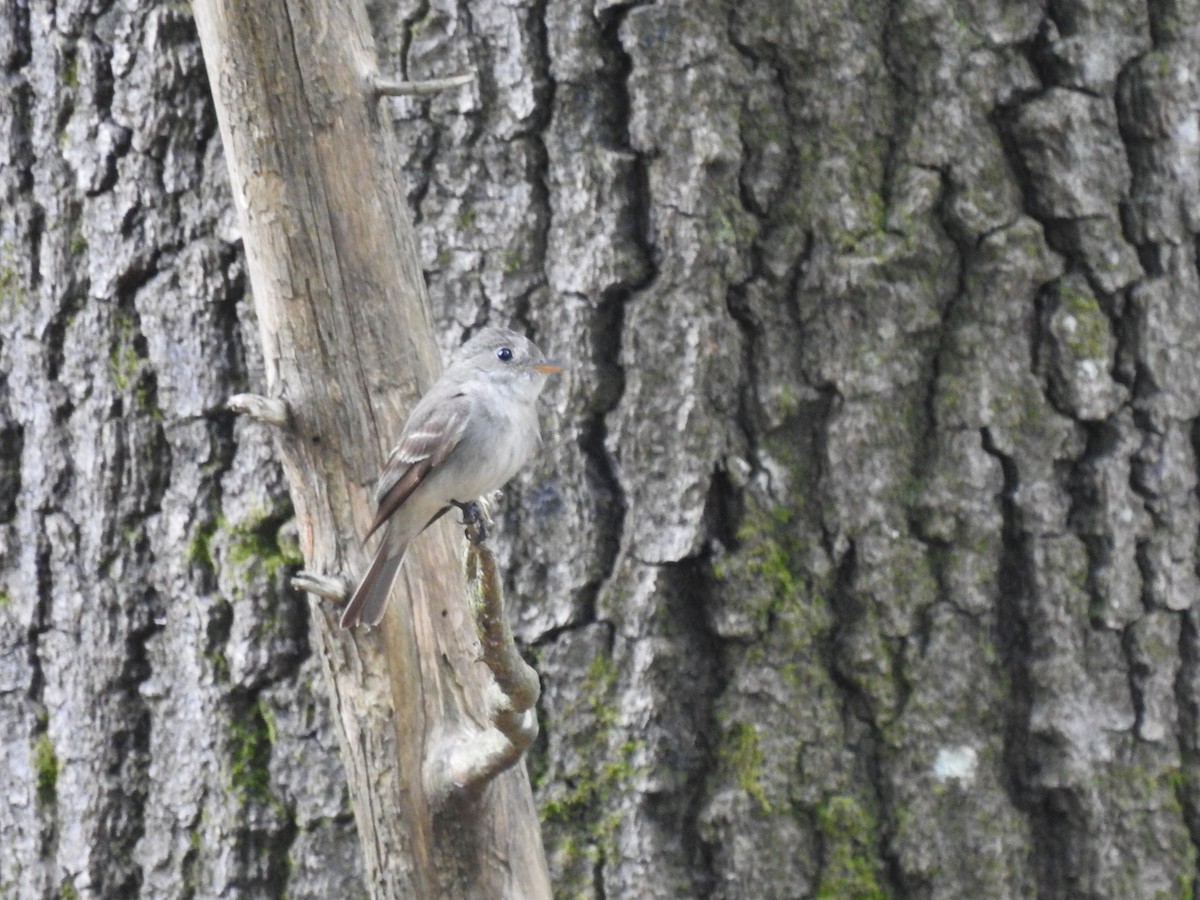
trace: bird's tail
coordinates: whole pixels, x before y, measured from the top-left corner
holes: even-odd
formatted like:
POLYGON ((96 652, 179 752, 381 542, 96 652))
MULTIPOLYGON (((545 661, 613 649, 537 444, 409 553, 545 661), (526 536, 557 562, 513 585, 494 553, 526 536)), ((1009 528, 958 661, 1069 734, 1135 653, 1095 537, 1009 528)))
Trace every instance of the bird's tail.
POLYGON ((390 525, 389 532, 385 536, 369 569, 344 609, 340 622, 341 628, 349 628, 358 625, 374 626, 381 622, 396 574, 404 558, 409 543, 405 540, 399 547, 395 547, 390 525))

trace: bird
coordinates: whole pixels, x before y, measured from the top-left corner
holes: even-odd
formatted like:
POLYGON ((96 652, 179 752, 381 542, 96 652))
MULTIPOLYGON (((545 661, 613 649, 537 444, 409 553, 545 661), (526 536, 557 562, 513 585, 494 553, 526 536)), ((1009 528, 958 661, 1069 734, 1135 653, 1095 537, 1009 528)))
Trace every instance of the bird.
POLYGON ((550 376, 563 370, 561 365, 546 360, 541 350, 524 335, 505 327, 487 326, 456 350, 445 371, 414 407, 378 479, 374 495, 377 512, 363 542, 382 527, 384 535, 371 564, 346 605, 339 622, 342 628, 377 625, 383 617, 392 585, 411 542, 452 506, 462 509, 481 496, 502 488, 541 446, 536 403, 550 376))

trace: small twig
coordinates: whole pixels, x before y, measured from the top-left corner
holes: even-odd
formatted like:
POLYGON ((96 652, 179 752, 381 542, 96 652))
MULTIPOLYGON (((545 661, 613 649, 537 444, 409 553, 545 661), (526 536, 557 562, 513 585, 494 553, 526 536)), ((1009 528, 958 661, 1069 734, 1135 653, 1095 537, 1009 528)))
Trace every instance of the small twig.
POLYGON ((300 570, 291 580, 292 587, 299 591, 304 591, 334 602, 345 602, 350 592, 350 586, 341 578, 322 575, 304 570, 300 570))
POLYGON ((232 395, 226 402, 226 408, 237 413, 246 415, 257 421, 278 427, 287 427, 290 418, 288 406, 283 400, 247 393, 232 395))
POLYGON ((473 82, 475 78, 474 73, 463 73, 441 78, 416 81, 407 81, 395 80, 377 76, 374 81, 374 88, 377 96, 429 96, 467 85, 473 82))
MULTIPOLYGON (((525 662, 517 649, 508 620, 497 564, 494 556, 486 545, 473 543, 469 545, 466 566, 471 589, 475 595, 476 624, 483 649, 483 660, 491 671, 502 694, 494 711, 496 715, 513 712, 523 713, 535 705, 540 694, 540 681, 536 671, 525 662)), ((503 724, 496 722, 503 729, 503 724)))
POLYGON ((453 799, 474 796, 498 775, 517 764, 538 735, 538 724, 534 707, 541 692, 538 673, 524 661, 516 647, 506 613, 501 582, 495 557, 485 543, 486 514, 467 516, 466 533, 468 541, 465 564, 470 600, 482 649, 482 659, 494 678, 484 695, 491 727, 469 729, 449 734, 431 744, 425 767, 425 777, 430 796, 447 802, 453 799))

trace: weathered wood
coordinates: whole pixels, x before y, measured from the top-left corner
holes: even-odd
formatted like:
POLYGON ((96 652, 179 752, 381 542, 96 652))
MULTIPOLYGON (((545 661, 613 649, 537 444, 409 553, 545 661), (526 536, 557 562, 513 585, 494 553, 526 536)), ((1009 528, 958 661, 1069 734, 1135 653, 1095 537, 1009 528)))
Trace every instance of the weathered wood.
POLYGON ((289 422, 289 412, 286 404, 279 400, 258 395, 242 393, 231 396, 225 406, 232 411, 246 415, 258 422, 279 427, 285 427, 289 422))
MULTIPOLYGON (((269 394, 283 399, 292 411, 292 428, 280 441, 307 565, 315 573, 359 572, 367 559, 357 539, 369 522, 366 485, 403 424, 403 412, 439 370, 420 270, 396 173, 390 130, 380 120, 375 93, 375 51, 361 3, 198 1, 196 14, 242 226, 267 363, 269 394)), ((488 674, 474 662, 479 652, 449 523, 429 531, 411 550, 390 612, 378 632, 339 632, 328 603, 313 601, 313 627, 341 725, 342 747, 366 861, 368 886, 376 897, 537 897, 550 895, 539 830, 524 769, 506 771, 475 803, 438 811, 426 795, 421 776, 427 753, 437 753, 438 739, 486 716, 481 705, 488 674)))
POLYGON ((379 96, 403 97, 408 96, 416 97, 429 96, 468 85, 474 80, 474 76, 468 73, 443 78, 414 81, 404 81, 377 77, 374 81, 374 89, 379 96))

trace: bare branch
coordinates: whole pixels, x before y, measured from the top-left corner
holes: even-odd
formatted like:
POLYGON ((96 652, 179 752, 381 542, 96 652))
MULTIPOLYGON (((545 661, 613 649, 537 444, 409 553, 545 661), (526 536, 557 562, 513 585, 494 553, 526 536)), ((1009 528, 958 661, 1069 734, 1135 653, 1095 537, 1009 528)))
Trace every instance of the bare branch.
POLYGON ((297 590, 307 592, 334 602, 345 602, 350 592, 350 585, 342 578, 322 575, 302 570, 291 579, 291 586, 297 590))
POLYGON ((496 680, 497 685, 513 711, 523 712, 533 707, 540 695, 540 682, 536 671, 525 663, 516 647, 508 621, 495 558, 488 547, 481 543, 469 542, 466 563, 468 584, 472 594, 471 603, 476 615, 476 622, 484 654, 483 658, 496 680))
POLYGON ((234 412, 246 415, 257 421, 278 427, 286 427, 290 420, 289 410, 286 403, 282 400, 249 393, 242 393, 230 397, 226 403, 226 407, 234 412))
POLYGON ((446 800, 456 796, 475 794, 500 773, 516 765, 537 737, 538 725, 534 707, 540 694, 539 678, 535 670, 524 662, 516 647, 508 621, 495 557, 483 542, 489 522, 477 509, 467 520, 466 534, 468 542, 465 564, 471 604, 482 649, 482 659, 494 678, 484 697, 492 728, 459 730, 432 743, 425 765, 426 786, 431 796, 446 800))
POLYGON ((475 80, 474 73, 463 73, 442 78, 417 81, 404 81, 378 77, 374 81, 374 88, 377 96, 429 96, 467 85, 475 80))

